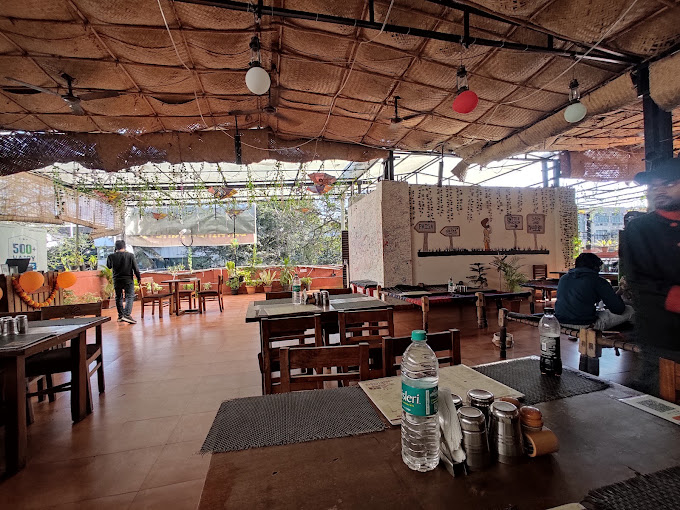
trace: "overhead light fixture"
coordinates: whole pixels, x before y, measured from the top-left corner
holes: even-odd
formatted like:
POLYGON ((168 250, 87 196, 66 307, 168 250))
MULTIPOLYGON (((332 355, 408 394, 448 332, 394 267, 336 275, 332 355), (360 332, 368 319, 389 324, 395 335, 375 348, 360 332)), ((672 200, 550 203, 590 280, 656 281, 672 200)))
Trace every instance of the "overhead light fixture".
POLYGON ((472 112, 478 104, 479 100, 477 94, 469 89, 467 78, 467 72, 464 65, 461 65, 457 72, 457 93, 454 99, 452 107, 455 112, 462 114, 467 114, 472 112))
POLYGON ((567 122, 572 123, 576 123, 581 121, 587 113, 587 107, 580 102, 580 97, 579 84, 577 80, 573 79, 570 84, 570 96, 569 94, 570 103, 564 112, 564 117, 567 122))
POLYGON ((247 72, 245 78, 246 85, 253 94, 260 95, 266 94, 271 86, 271 79, 268 73, 261 65, 260 49, 261 47, 259 37, 256 35, 252 37, 250 44, 251 54, 250 68, 247 72))

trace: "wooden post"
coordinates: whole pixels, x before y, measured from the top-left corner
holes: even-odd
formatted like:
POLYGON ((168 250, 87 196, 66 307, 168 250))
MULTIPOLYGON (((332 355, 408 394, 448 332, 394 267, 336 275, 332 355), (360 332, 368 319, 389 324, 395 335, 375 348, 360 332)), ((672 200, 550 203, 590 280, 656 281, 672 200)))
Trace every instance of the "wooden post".
POLYGON ((429 299, 426 295, 421 298, 421 303, 423 319, 423 330, 427 332, 429 327, 429 310, 430 308, 429 299))
POLYGON ((535 306, 534 293, 534 289, 532 289, 532 292, 531 292, 529 297, 528 298, 530 310, 530 313, 533 315, 535 312, 535 306))
POLYGON ((507 337, 507 320, 508 310, 502 307, 499 311, 499 324, 501 328, 500 333, 500 359, 507 359, 507 343, 506 345, 507 337))
POLYGON ((476 304, 477 310, 478 328, 486 328, 488 325, 486 314, 486 306, 484 294, 481 291, 476 293, 477 300, 476 304))
POLYGON ((675 403, 680 403, 680 365, 671 360, 660 358, 659 361, 659 385, 660 397, 668 401, 675 403))

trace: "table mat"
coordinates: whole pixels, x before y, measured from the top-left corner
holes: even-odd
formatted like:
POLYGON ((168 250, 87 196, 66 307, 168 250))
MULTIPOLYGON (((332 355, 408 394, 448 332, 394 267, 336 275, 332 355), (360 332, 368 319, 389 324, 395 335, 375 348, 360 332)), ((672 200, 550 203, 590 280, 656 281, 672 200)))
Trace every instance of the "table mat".
POLYGON ((544 376, 540 372, 540 362, 538 357, 529 357, 477 366, 475 370, 519 391, 525 395, 524 400, 526 404, 532 404, 565 398, 606 389, 609 385, 607 382, 564 366, 561 377, 544 376))
POLYGON ((99 318, 95 317, 81 317, 79 318, 57 319, 48 320, 32 321, 29 322, 29 333, 32 328, 39 327, 48 327, 71 326, 77 326, 86 325, 90 323, 99 318))
POLYGON ((13 350, 19 348, 24 348, 47 338, 54 336, 54 334, 50 332, 37 332, 35 333, 19 334, 0 337, 0 350, 13 350))
POLYGON ((582 503, 589 510, 647 510, 678 509, 680 505, 680 467, 677 466, 646 475, 640 475, 628 480, 590 491, 582 503))
POLYGON ((331 301, 331 306, 336 310, 345 310, 368 309, 388 308, 392 306, 382 301, 376 300, 364 301, 366 300, 357 300, 353 301, 345 301, 335 302, 331 301))
POLYGON ((324 310, 314 305, 295 305, 291 303, 289 304, 265 305, 260 306, 257 314, 261 317, 271 317, 276 318, 277 316, 316 313, 320 313, 324 310))
POLYGON ((344 387, 331 389, 303 391, 237 399, 222 403, 211 428, 201 449, 201 453, 218 453, 262 447, 305 442, 322 439, 345 437, 379 431, 386 427, 360 387, 344 387))

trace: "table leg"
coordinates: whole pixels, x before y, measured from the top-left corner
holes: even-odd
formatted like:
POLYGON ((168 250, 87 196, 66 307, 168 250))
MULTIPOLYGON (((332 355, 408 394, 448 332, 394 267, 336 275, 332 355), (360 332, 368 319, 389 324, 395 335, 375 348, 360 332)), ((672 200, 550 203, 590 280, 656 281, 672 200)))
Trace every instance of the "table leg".
POLYGON ((5 453, 7 474, 13 474, 25 467, 26 461, 27 442, 26 399, 25 356, 4 358, 0 363, 4 376, 5 397, 8 410, 5 427, 5 453))
POLYGON ((180 316, 181 314, 181 305, 180 300, 179 285, 180 284, 176 283, 174 284, 175 290, 175 306, 176 316, 180 316))
POLYGON ((87 399, 88 395, 88 376, 86 346, 86 332, 81 332, 78 337, 71 340, 71 358, 72 362, 71 379, 71 406, 72 420, 77 423, 86 417, 88 405, 87 399))

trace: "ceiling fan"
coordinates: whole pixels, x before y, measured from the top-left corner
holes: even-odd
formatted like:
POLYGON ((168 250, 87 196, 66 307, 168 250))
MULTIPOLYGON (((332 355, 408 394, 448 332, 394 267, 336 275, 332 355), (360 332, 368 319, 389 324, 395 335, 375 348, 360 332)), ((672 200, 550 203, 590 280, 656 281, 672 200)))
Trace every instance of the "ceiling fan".
POLYGON ((74 95, 71 83, 75 80, 69 75, 64 73, 60 76, 66 81, 68 90, 66 94, 60 94, 51 90, 8 77, 5 79, 18 83, 24 87, 18 88, 4 87, 3 90, 11 93, 20 94, 32 94, 40 92, 58 96, 68 105, 74 115, 86 115, 81 105, 81 101, 85 101, 108 98, 116 97, 122 94, 116 91, 108 91, 104 90, 85 93, 78 96, 74 95))
POLYGON ((399 96, 394 96, 394 117, 390 119, 392 124, 398 124, 404 121, 410 120, 418 117, 426 115, 426 113, 416 113, 408 115, 401 117, 399 116, 398 105, 398 101, 402 98, 399 96))

